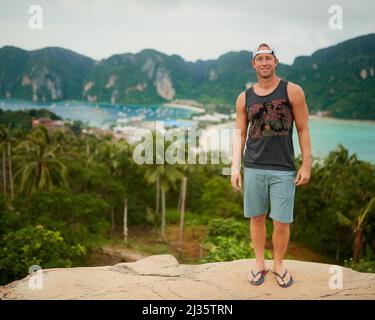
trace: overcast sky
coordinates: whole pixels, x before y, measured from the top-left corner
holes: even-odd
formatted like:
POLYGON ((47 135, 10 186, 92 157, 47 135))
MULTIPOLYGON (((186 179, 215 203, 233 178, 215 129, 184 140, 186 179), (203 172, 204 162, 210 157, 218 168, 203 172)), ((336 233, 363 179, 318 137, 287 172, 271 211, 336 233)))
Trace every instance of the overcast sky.
POLYGON ((215 59, 229 51, 252 50, 259 41, 270 41, 275 46, 280 62, 291 64, 296 56, 309 55, 318 49, 332 45, 357 36, 375 32, 374 14, 375 10, 375 0, 323 0, 307 1, 283 0, 97 0, 0 0, 0 46, 11 45, 30 50, 50 46, 64 47, 98 60, 119 53, 136 53, 145 48, 152 48, 167 54, 177 54, 189 61, 215 59), (40 5, 43 10, 43 30, 32 30, 29 26, 29 19, 34 15, 28 12, 31 5, 40 5), (340 5, 343 11, 343 29, 331 29, 328 24, 329 18, 335 13, 329 13, 330 5, 340 5))

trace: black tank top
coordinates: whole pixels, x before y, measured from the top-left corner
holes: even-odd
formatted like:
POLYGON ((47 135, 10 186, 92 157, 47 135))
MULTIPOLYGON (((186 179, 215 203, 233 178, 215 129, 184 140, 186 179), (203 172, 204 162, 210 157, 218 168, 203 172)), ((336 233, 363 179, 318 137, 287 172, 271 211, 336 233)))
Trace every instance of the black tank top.
POLYGON ((287 171, 296 170, 293 143, 293 124, 294 118, 291 105, 287 93, 287 81, 281 80, 274 91, 269 94, 264 96, 260 96, 255 93, 252 87, 246 90, 246 108, 247 118, 249 122, 244 161, 244 166, 252 168, 287 171))

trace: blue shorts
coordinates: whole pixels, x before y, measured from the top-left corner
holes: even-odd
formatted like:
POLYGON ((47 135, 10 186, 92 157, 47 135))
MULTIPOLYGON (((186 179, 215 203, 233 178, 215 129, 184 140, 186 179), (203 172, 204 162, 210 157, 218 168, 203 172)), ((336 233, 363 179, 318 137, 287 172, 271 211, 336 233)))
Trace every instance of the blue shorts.
POLYGON ((270 204, 270 216, 273 220, 285 223, 289 223, 293 222, 293 216, 295 192, 295 186, 296 171, 287 171, 260 169, 244 167, 244 217, 249 218, 267 214, 270 204))

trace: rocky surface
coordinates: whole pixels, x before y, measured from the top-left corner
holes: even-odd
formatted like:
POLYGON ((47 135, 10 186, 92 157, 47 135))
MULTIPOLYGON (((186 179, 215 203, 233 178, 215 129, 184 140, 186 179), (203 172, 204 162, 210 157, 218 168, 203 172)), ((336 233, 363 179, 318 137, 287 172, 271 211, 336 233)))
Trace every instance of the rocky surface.
MULTIPOLYGON (((296 281, 291 287, 286 289, 279 287, 273 274, 268 272, 264 283, 260 286, 252 286, 247 279, 253 259, 246 259, 227 262, 210 263, 198 265, 180 265, 173 255, 154 255, 134 262, 120 263, 113 266, 95 267, 60 268, 43 270, 43 289, 30 289, 29 284, 34 276, 29 276, 21 280, 13 282, 0 288, 0 299, 124 299, 128 300, 137 299, 208 299, 212 300, 231 299, 239 300, 252 299, 375 299, 375 274, 356 272, 350 269, 325 264, 286 260, 285 266, 296 281), (342 288, 329 288, 340 282, 335 281, 336 277, 340 278, 342 274, 342 288)), ((272 261, 266 261, 268 267, 272 266, 272 261)))

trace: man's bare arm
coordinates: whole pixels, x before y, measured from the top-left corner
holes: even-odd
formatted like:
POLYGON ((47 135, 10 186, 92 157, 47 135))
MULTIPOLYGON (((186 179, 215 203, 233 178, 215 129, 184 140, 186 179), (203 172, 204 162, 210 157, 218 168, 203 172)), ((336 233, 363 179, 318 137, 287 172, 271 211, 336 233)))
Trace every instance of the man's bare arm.
POLYGON ((241 92, 243 93, 239 94, 236 103, 236 120, 235 129, 237 129, 235 132, 235 137, 233 141, 233 147, 232 168, 232 174, 236 174, 240 172, 242 155, 246 141, 247 135, 247 131, 248 121, 245 106, 245 92, 241 92))
POLYGON ((302 155, 302 164, 301 168, 305 169, 304 174, 303 180, 308 180, 296 184, 302 184, 306 183, 310 179, 311 159, 311 142, 308 121, 309 115, 304 93, 301 87, 295 84, 290 82, 287 87, 289 99, 291 103, 297 131, 302 155))

